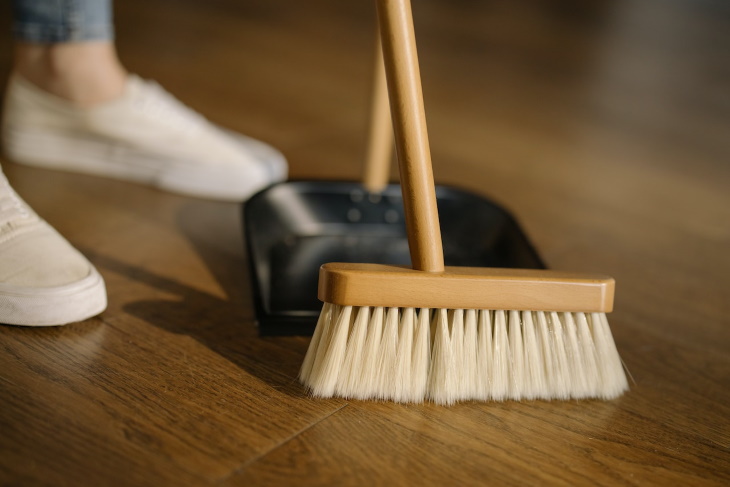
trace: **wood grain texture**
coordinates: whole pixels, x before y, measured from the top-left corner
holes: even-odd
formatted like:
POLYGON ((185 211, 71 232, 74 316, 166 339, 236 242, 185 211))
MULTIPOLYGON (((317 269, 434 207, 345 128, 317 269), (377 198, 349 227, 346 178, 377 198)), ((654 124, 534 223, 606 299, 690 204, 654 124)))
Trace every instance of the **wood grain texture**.
MULTIPOLYGON (((730 184, 730 106, 727 101, 730 12, 718 1, 474 2, 464 1, 413 2, 435 179, 493 198, 514 212, 549 267, 607 274, 616 278, 616 299, 610 327, 633 380, 631 391, 616 401, 469 403, 450 408, 307 398, 295 378, 309 340, 301 337, 262 338, 256 333, 238 206, 179 197, 121 182, 23 167, 2 160, 2 168, 20 194, 96 264, 107 283, 111 307, 98 318, 56 329, 0 328, 0 484, 66 486, 343 485, 726 485, 730 483, 730 184)), ((125 0, 116 3, 120 54, 131 70, 154 79, 217 123, 271 142, 288 155, 293 178, 361 179, 369 119, 375 14, 372 2, 125 0)), ((0 42, 0 58, 7 73, 10 44, 0 42)), ((2 24, 8 27, 9 11, 2 6, 2 24)))
POLYGON ((434 273, 418 271, 405 267, 376 264, 327 263, 321 266, 319 273, 318 296, 321 301, 346 306, 379 306, 383 307, 509 310, 579 312, 609 312, 613 310, 615 280, 603 275, 572 273, 554 270, 453 267, 447 266, 443 272, 434 273))
POLYGON ((426 272, 443 272, 444 261, 429 142, 427 129, 420 72, 410 0, 377 0, 378 19, 393 125, 409 247, 412 268, 426 272))

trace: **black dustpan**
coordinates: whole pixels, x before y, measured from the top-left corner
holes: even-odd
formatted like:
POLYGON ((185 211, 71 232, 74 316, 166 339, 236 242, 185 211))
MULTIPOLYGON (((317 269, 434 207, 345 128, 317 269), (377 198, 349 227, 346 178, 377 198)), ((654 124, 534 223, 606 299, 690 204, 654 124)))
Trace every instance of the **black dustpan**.
MULTIPOLYGON (((392 146, 392 134, 380 47, 377 48, 376 77, 368 161, 364 182, 319 182, 305 181, 281 183, 256 194, 244 204, 243 212, 245 237, 253 282, 255 312, 262 335, 312 334, 323 304, 317 299, 319 266, 328 262, 362 262, 411 265, 405 225, 400 184, 386 184, 392 146)), ((544 268, 543 263, 513 217, 501 207, 482 197, 452 187, 436 186, 436 192, 446 265, 477 267, 544 268)))
MULTIPOLYGON (((249 200, 244 207, 244 224, 248 255, 253 279, 255 312, 262 335, 312 334, 323 304, 317 299, 318 267, 327 262, 364 262, 411 265, 403 214, 403 205, 399 184, 388 185, 382 193, 374 195, 364 192, 361 182, 318 182, 301 181, 282 183, 262 191, 249 200)), ((437 186, 436 190, 446 265, 480 267, 545 268, 542 261, 513 217, 501 207, 482 197, 451 187, 437 186)))

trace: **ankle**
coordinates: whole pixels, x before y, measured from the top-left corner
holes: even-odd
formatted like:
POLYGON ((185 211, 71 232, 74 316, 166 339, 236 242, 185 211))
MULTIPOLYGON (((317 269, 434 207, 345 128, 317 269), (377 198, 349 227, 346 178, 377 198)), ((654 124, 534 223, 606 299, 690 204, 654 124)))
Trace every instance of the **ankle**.
POLYGON ((17 73, 40 88, 84 108, 111 100, 120 96, 126 83, 127 73, 119 61, 114 46, 109 42, 81 42, 44 45, 38 44, 21 43, 16 46, 14 67, 17 73))

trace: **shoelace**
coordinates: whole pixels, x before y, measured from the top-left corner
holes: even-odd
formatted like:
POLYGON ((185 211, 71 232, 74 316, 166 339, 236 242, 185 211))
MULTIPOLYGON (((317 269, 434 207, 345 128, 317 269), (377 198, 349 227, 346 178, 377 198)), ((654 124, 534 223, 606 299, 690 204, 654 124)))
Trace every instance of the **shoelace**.
POLYGON ((168 125, 179 130, 184 134, 190 135, 202 127, 208 121, 204 117, 186 106, 154 81, 148 81, 146 84, 147 89, 137 101, 139 109, 151 117, 162 120, 168 125))

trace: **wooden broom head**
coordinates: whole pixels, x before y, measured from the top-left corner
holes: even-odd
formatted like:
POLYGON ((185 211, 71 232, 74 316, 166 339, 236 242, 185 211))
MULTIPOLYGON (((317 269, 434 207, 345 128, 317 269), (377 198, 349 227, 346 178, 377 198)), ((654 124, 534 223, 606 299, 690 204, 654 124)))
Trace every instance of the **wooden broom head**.
POLYGON ((613 278, 603 275, 575 273, 538 269, 522 269, 446 267, 444 271, 433 273, 414 270, 408 267, 373 264, 327 263, 320 267, 318 296, 321 301, 346 306, 374 306, 408 308, 476 309, 575 312, 610 312, 613 308, 615 282, 613 278))

